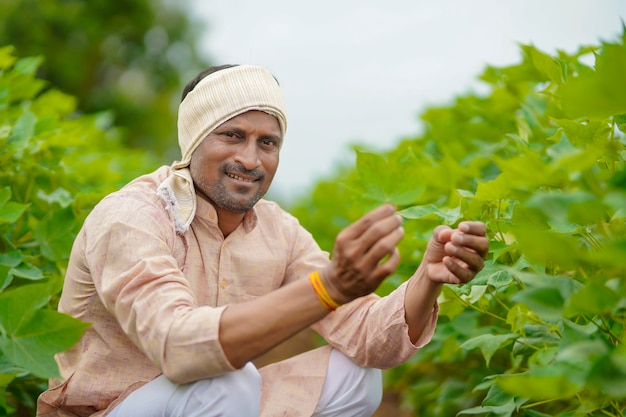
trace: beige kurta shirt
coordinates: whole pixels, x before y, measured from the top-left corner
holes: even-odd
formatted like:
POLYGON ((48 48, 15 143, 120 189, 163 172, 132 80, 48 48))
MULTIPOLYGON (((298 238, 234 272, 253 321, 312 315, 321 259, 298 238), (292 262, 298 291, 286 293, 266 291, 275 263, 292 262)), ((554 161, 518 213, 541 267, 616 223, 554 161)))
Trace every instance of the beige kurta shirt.
MULTIPOLYGON (((153 173, 139 178, 101 201, 87 218, 74 243, 58 310, 92 324, 79 342, 68 351, 57 355, 62 380, 50 380, 50 389, 41 395, 38 402, 38 416, 103 416, 133 391, 163 373, 175 383, 185 383, 218 375, 234 370, 220 346, 218 332, 221 314, 228 305, 259 297, 298 279, 305 279, 309 273, 328 264, 328 255, 319 248, 310 234, 290 215, 273 202, 261 200, 246 215, 242 224, 225 239, 218 227, 215 208, 198 198, 197 214, 185 234, 178 234, 165 203, 156 193, 156 189, 171 172, 169 167, 162 167, 153 173)), ((430 325, 415 345, 410 342, 404 316, 404 295, 406 284, 387 297, 367 296, 343 306, 313 326, 329 344, 365 367, 389 368, 404 362, 432 337, 437 318, 437 306, 433 308, 430 325)), ((262 416, 310 416, 318 400, 324 380, 330 347, 323 347, 262 368, 262 416)))

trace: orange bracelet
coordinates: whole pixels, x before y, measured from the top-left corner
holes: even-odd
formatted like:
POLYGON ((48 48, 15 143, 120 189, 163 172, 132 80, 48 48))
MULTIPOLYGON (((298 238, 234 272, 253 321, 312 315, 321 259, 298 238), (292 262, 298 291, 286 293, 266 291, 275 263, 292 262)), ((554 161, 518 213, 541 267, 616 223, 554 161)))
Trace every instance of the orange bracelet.
POLYGON ((319 275, 318 271, 314 271, 309 275, 309 279, 312 286, 321 304, 326 308, 331 311, 336 310, 340 305, 332 299, 324 285, 319 275))

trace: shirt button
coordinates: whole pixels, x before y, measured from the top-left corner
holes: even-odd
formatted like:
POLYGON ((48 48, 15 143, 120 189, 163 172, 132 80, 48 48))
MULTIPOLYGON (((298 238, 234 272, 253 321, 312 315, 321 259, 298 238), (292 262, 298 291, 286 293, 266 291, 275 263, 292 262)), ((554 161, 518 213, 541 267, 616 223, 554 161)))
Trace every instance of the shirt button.
POLYGON ((226 280, 222 280, 221 283, 221 287, 222 289, 226 288, 227 284, 227 281, 226 280))
POLYGON ((214 211, 211 211, 209 214, 209 218, 212 220, 214 220, 216 217, 216 215, 214 211))

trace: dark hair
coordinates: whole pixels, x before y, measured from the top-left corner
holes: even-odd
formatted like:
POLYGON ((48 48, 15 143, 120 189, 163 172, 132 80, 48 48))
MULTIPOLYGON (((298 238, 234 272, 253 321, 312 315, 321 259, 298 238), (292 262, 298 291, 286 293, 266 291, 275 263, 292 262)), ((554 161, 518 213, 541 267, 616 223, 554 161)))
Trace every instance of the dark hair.
POLYGON ((181 101, 182 102, 185 98, 189 92, 191 92, 200 81, 207 76, 220 70, 230 68, 237 66, 238 65, 226 64, 227 65, 213 66, 208 68, 202 71, 193 79, 186 85, 183 91, 181 101))

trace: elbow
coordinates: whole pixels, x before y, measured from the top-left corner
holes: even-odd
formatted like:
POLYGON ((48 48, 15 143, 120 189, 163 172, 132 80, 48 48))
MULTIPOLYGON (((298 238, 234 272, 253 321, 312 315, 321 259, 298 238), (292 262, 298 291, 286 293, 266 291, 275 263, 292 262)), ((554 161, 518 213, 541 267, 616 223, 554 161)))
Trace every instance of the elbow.
POLYGON ((171 382, 175 384, 185 384, 189 383, 194 382, 200 379, 192 372, 187 372, 187 369, 177 366, 167 366, 167 364, 163 364, 162 369, 163 375, 171 382))
POLYGON ((225 357, 217 352, 210 352, 210 348, 200 351, 191 351, 188 349, 169 349, 166 354, 162 357, 159 365, 164 376, 173 383, 178 384, 184 384, 220 376, 238 369, 237 367, 233 367, 225 357))

